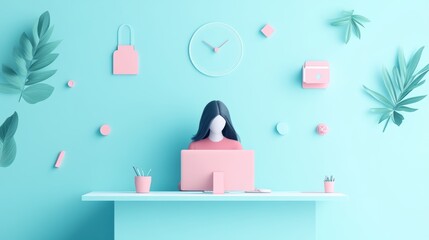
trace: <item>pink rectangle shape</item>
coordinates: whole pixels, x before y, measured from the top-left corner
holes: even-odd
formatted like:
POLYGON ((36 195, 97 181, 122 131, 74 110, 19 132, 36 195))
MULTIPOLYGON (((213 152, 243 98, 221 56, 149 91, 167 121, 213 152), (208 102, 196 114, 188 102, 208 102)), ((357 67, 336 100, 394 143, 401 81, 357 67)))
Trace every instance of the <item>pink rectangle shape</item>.
POLYGON ((224 173, 222 172, 214 172, 213 175, 213 194, 224 194, 224 173))
POLYGON ((213 191, 213 172, 223 172, 224 176, 224 191, 247 191, 254 190, 254 152, 250 150, 182 150, 181 155, 181 190, 208 191, 213 191))
POLYGON ((58 168, 61 166, 65 153, 65 151, 61 151, 58 156, 55 164, 55 167, 58 168))
POLYGON ((303 78, 302 82, 303 88, 327 88, 330 80, 330 73, 329 62, 325 61, 306 61, 303 67, 303 78))

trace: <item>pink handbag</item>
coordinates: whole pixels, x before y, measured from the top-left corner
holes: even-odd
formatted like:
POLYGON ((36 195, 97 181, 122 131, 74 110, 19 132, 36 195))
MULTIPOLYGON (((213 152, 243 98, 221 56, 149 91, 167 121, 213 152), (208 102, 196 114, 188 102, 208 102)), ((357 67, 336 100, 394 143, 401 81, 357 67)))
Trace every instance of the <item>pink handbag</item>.
POLYGON ((113 57, 113 74, 138 74, 138 54, 134 48, 134 32, 131 26, 127 24, 124 24, 119 27, 118 32, 118 49, 114 52, 113 57), (124 26, 128 26, 130 33, 130 45, 121 45, 121 36, 122 30, 124 26))

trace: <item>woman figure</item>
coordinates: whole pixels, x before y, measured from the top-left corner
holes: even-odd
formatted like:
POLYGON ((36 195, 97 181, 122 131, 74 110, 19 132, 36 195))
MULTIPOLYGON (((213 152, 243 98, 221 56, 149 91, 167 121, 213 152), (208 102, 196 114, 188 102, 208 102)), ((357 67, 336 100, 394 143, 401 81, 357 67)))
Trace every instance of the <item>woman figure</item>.
POLYGON ((219 101, 212 101, 207 104, 203 111, 199 125, 198 131, 192 139, 193 141, 188 148, 191 150, 242 150, 242 145, 240 144, 238 136, 232 124, 229 112, 227 108, 223 102, 219 101))

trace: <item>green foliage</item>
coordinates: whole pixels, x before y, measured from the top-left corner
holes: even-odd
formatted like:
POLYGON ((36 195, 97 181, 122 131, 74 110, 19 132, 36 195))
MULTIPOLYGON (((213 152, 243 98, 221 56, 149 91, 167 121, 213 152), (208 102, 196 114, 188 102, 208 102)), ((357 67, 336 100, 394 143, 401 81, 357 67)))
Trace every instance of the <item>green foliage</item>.
POLYGON ((4 123, 0 126, 0 167, 6 167, 10 166, 15 159, 16 155, 16 144, 14 139, 14 135, 17 129, 18 125, 18 116, 16 112, 13 115, 6 119, 4 123))
POLYGON ((424 47, 421 47, 410 59, 408 63, 406 61, 402 50, 399 51, 396 64, 390 73, 385 67, 383 70, 383 79, 387 94, 387 97, 364 86, 365 91, 374 99, 384 106, 380 108, 372 108, 370 111, 381 114, 379 121, 379 123, 385 121, 383 132, 385 131, 388 124, 391 121, 399 127, 402 123, 405 117, 400 113, 407 112, 413 112, 418 110, 410 107, 408 105, 418 102, 425 98, 427 95, 406 98, 411 92, 425 83, 425 80, 423 79, 429 70, 429 64, 416 73, 416 69, 419 63, 424 47))
POLYGON ((354 14, 354 10, 350 11, 345 11, 343 12, 343 16, 333 20, 331 23, 332 26, 341 26, 345 25, 346 27, 345 41, 346 45, 350 39, 352 31, 356 37, 361 38, 361 33, 360 26, 364 28, 364 23, 370 22, 371 21, 367 18, 363 16, 354 14))
POLYGON ((332 174, 330 177, 326 176, 325 177, 324 181, 327 182, 335 182, 335 179, 332 174))
POLYGON ((2 70, 6 83, 0 83, 0 92, 7 94, 20 94, 20 101, 22 97, 27 102, 31 104, 35 104, 48 98, 52 93, 54 88, 47 84, 41 84, 40 82, 44 81, 53 76, 57 70, 43 70, 57 59, 58 54, 52 53, 60 43, 60 41, 49 42, 54 27, 50 25, 50 16, 48 10, 40 16, 33 29, 32 34, 28 35, 24 32, 21 36, 19 43, 19 47, 15 48, 13 52, 14 60, 13 66, 3 65, 2 70))

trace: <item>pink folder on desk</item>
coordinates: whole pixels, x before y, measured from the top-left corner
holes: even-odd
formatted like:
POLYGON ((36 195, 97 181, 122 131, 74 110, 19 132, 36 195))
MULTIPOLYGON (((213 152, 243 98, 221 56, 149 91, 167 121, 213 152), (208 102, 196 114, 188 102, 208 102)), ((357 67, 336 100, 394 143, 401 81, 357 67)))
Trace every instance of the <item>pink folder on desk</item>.
POLYGON ((206 191, 212 191, 214 186, 217 188, 223 188, 218 184, 222 184, 225 191, 250 191, 255 189, 254 184, 254 152, 250 150, 182 150, 181 155, 181 190, 192 190, 197 191, 201 190, 206 191), (215 185, 213 179, 218 179, 219 175, 223 179, 215 185))

